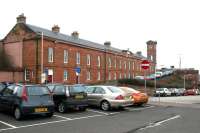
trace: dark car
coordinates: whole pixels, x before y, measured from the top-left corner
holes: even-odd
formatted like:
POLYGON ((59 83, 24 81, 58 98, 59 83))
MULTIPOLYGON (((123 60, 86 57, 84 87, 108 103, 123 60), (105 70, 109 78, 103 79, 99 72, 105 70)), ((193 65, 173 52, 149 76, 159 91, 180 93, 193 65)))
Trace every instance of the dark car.
POLYGON ((59 111, 57 112, 63 113, 67 111, 67 110, 71 108, 74 109, 79 109, 81 111, 85 111, 88 105, 87 100, 87 93, 84 92, 85 88, 84 86, 80 85, 72 85, 54 84, 47 84, 47 87, 51 90, 53 98, 53 100, 55 104, 56 108, 59 111))
POLYGON ((4 111, 8 111, 12 113, 14 116, 16 120, 20 120, 22 118, 27 115, 34 114, 44 114, 49 117, 50 117, 53 115, 54 111, 54 105, 51 94, 50 93, 47 87, 38 85, 22 85, 18 84, 20 85, 10 85, 0 91, 0 108, 4 110, 4 111))

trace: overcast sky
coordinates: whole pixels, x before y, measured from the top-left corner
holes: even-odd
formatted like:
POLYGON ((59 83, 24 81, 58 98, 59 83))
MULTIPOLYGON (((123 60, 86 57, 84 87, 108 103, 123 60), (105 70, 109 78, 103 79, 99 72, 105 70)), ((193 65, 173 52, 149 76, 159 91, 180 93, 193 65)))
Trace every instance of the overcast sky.
POLYGON ((111 41, 111 45, 116 48, 125 49, 129 48, 133 52, 141 51, 146 56, 146 42, 149 40, 155 40, 158 42, 157 47, 157 56, 158 66, 163 65, 167 67, 174 65, 175 67, 179 67, 179 56, 181 56, 183 68, 189 68, 193 67, 200 70, 200 65, 198 57, 200 57, 199 47, 200 43, 200 0, 7 0, 1 1, 0 16, 0 39, 4 38, 9 31, 16 23, 16 17, 23 12, 27 19, 27 23, 49 29, 55 24, 59 25, 61 29, 61 32, 69 35, 74 31, 78 31, 80 34, 80 38, 104 44, 105 41, 111 41))

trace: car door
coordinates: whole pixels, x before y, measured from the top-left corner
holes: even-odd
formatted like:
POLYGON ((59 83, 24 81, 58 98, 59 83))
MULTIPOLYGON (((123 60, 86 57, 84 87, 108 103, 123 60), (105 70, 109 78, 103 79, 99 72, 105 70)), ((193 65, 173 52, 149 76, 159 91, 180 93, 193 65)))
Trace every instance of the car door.
POLYGON ((57 107, 57 105, 58 105, 60 101, 62 101, 66 99, 66 93, 65 86, 63 85, 56 85, 53 90, 53 100, 57 107))
POLYGON ((103 95, 105 94, 105 90, 101 87, 95 87, 95 89, 93 93, 94 103, 94 104, 99 106, 101 101, 102 101, 103 95))
POLYGON ((95 105, 95 101, 94 103, 95 99, 94 94, 95 87, 87 87, 86 90, 88 100, 88 104, 91 105, 95 105))
POLYGON ((11 111, 12 108, 14 103, 15 98, 14 91, 14 86, 9 86, 3 90, 1 94, 1 100, 0 98, 2 108, 4 109, 2 110, 6 110, 11 111))

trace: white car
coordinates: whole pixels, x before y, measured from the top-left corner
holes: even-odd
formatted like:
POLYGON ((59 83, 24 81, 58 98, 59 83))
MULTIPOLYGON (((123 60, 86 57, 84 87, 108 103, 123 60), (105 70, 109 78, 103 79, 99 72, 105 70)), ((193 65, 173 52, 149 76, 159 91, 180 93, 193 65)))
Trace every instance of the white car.
POLYGON ((166 88, 158 88, 155 93, 155 96, 171 96, 171 91, 170 91, 166 88))

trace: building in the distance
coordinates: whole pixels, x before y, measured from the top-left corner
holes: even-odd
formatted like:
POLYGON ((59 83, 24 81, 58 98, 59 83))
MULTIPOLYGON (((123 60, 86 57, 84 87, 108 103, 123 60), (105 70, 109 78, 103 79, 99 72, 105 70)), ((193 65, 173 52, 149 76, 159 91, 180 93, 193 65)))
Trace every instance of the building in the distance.
POLYGON ((62 82, 71 84, 79 81, 79 83, 90 83, 127 78, 133 78, 138 75, 144 75, 144 70, 141 69, 141 64, 142 60, 148 59, 150 63, 150 69, 145 73, 149 74, 154 72, 156 61, 156 46, 157 42, 153 41, 147 41, 147 57, 144 57, 141 52, 133 53, 128 50, 122 50, 114 47, 108 41, 103 44, 96 43, 86 40, 79 38, 79 32, 73 32, 71 36, 60 33, 60 28, 58 25, 54 25, 51 30, 46 29, 36 26, 31 25, 26 23, 26 17, 22 14, 17 17, 17 22, 16 24, 2 41, 4 49, 9 56, 12 63, 14 67, 19 68, 23 70, 23 77, 14 81, 20 81, 37 83, 41 83, 42 79, 44 79, 46 73, 46 80, 49 82, 62 82), (76 74, 80 71, 78 78, 76 74), (42 77, 42 72, 45 73, 42 77))

